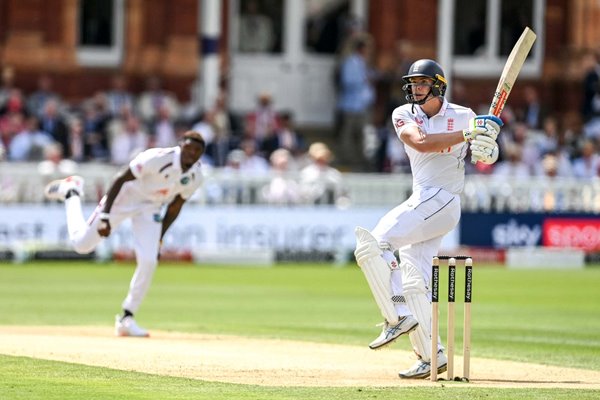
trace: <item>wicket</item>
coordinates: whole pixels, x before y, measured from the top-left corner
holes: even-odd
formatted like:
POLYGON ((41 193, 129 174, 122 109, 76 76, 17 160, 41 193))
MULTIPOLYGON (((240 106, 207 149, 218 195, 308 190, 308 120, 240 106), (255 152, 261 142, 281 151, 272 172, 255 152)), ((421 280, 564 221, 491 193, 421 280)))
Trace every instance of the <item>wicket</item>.
POLYGON ((472 258, 469 256, 439 256, 433 258, 432 267, 432 308, 431 347, 432 351, 430 380, 434 382, 438 380, 437 350, 439 331, 439 266, 440 260, 448 260, 448 286, 447 341, 447 380, 461 380, 468 381, 470 376, 471 318, 472 271, 472 258), (464 260, 465 268, 465 285, 464 308, 463 333, 463 378, 454 377, 454 353, 455 309, 456 265, 456 260, 464 260))

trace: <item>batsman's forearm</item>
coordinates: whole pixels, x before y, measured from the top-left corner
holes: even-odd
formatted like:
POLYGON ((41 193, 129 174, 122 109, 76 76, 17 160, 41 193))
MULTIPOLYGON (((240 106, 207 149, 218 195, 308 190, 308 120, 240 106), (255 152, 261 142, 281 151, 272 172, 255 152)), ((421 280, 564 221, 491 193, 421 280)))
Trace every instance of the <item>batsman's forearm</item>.
POLYGON ((400 135, 403 142, 409 146, 422 153, 437 152, 445 150, 454 145, 464 142, 464 136, 462 131, 434 134, 428 134, 420 130, 416 133, 415 131, 400 135))

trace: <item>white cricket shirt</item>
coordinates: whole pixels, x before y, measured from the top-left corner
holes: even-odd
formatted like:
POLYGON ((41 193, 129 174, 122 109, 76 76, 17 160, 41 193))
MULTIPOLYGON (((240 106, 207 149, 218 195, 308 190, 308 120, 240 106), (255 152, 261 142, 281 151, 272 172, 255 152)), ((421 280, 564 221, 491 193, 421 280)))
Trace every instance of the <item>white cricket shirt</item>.
MULTIPOLYGON (((430 187, 442 188, 452 193, 457 194, 462 192, 464 185, 464 159, 469 145, 465 142, 453 146, 440 152, 419 152, 409 146, 404 146, 410 162, 413 178, 413 191, 430 187)), ((469 119, 475 117, 475 113, 469 108, 450 103, 444 98, 443 104, 438 114, 430 118, 426 115, 418 105, 414 105, 414 114, 412 104, 405 104, 395 109, 392 114, 392 118, 395 130, 399 138, 403 130, 410 126, 416 125, 428 135, 458 131, 468 128, 469 119)))
POLYGON ((188 199, 202 183, 201 162, 196 162, 185 174, 182 170, 180 159, 181 148, 177 146, 169 148, 154 148, 143 151, 130 162, 129 166, 136 179, 125 183, 115 201, 115 206, 125 207, 146 204, 152 204, 158 206, 170 203, 179 193, 183 199, 188 199))

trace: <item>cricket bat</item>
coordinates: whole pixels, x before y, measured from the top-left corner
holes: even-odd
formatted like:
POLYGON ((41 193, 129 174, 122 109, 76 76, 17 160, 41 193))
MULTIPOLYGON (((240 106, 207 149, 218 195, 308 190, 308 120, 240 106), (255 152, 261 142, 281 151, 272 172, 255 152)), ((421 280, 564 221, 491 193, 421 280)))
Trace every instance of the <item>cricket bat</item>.
POLYGON ((528 27, 526 27, 510 53, 504 67, 491 103, 489 113, 499 117, 504 107, 506 102, 524 62, 536 39, 536 34, 528 27))

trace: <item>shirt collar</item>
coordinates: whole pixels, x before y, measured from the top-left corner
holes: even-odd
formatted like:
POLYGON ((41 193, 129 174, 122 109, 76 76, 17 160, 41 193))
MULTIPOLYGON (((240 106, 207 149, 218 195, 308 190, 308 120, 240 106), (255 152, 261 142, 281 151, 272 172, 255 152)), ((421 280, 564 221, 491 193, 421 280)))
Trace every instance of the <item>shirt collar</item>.
POLYGON ((427 116, 422 109, 421 106, 417 107, 418 113, 421 116, 425 117, 429 119, 433 118, 439 115, 440 116, 444 116, 446 112, 449 105, 448 100, 444 97, 442 97, 443 101, 442 105, 438 113, 431 117, 427 117, 427 116))
POLYGON ((437 115, 444 116, 447 110, 449 104, 446 98, 444 96, 443 99, 443 103, 441 108, 437 115))

